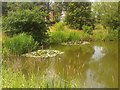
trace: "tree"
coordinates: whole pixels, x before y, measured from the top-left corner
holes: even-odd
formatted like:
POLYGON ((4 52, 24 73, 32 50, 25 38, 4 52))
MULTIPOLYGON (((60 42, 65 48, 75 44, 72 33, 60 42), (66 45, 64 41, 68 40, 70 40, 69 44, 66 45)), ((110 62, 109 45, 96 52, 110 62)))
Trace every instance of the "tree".
POLYGON ((118 20, 118 2, 105 2, 107 3, 103 2, 98 2, 100 3, 93 3, 93 12, 97 19, 98 20, 99 19, 101 24, 106 27, 110 27, 112 29, 117 29, 119 25, 117 24, 119 23, 118 20))
POLYGON ((11 9, 13 8, 11 7, 6 17, 3 18, 3 28, 4 30, 8 30, 11 32, 9 33, 16 34, 24 32, 31 34, 35 40, 39 42, 41 44, 43 44, 47 36, 47 32, 46 34, 48 28, 47 27, 47 22, 46 18, 48 15, 45 11, 43 7, 38 5, 39 6, 37 6, 32 3, 16 3, 15 4, 9 3, 13 5, 14 5, 15 8, 11 9), (31 6, 30 4, 31 4, 33 5, 31 6), (30 7, 27 7, 28 6, 30 7))
POLYGON ((84 25, 91 26, 94 28, 94 19, 91 14, 91 3, 89 2, 70 2, 70 4, 69 2, 67 6, 66 4, 67 9, 66 12, 67 10, 66 15, 66 20, 67 24, 71 26, 73 28, 78 29, 82 29, 83 24, 84 25))
POLYGON ((2 2, 2 8, 1 6, 2 10, 2 14, 3 16, 7 15, 8 10, 7 3, 8 2, 2 2))
POLYGON ((59 22, 60 20, 61 13, 63 9, 63 5, 62 2, 55 2, 54 5, 54 16, 55 22, 59 22))

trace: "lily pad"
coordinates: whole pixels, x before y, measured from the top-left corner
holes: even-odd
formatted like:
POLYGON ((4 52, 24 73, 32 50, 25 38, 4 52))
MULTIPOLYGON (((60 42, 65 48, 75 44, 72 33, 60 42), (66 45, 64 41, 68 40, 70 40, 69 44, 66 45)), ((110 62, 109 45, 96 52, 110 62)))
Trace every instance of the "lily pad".
POLYGON ((55 57, 55 56, 63 54, 65 52, 61 52, 57 50, 38 50, 36 51, 24 54, 22 56, 30 57, 34 57, 47 58, 55 57))

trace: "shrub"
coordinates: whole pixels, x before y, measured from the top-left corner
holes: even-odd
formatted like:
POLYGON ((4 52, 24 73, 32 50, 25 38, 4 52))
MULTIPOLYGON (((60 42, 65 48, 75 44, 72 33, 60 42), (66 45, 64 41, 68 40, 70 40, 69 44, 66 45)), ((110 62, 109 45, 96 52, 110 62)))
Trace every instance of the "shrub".
POLYGON ((82 28, 85 33, 92 34, 92 29, 93 31, 92 26, 89 26, 83 25, 83 27, 82 28))
POLYGON ((30 9, 26 10, 27 9, 23 10, 17 10, 13 12, 14 11, 9 12, 7 16, 3 19, 3 29, 6 30, 11 30, 9 31, 13 33, 10 34, 14 34, 23 32, 27 32, 31 34, 35 40, 36 40, 42 43, 47 36, 47 26, 45 18, 47 15, 44 11, 40 10, 35 8, 36 9, 28 10, 30 9))
POLYGON ((31 38, 33 37, 24 33, 17 35, 15 35, 11 38, 7 38, 3 43, 3 49, 4 47, 3 51, 4 53, 7 52, 5 53, 10 52, 11 54, 15 54, 18 55, 32 51, 36 49, 38 45, 38 43, 33 40, 35 39, 31 38))

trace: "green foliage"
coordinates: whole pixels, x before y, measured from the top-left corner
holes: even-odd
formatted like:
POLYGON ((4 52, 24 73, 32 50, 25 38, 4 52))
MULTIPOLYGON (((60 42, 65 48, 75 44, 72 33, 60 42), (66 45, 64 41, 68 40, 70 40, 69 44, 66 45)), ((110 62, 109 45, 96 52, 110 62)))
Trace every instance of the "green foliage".
POLYGON ((92 30, 91 26, 84 26, 83 29, 83 31, 71 30, 72 29, 65 28, 65 30, 63 31, 54 31, 49 34, 50 36, 50 42, 53 43, 59 43, 72 41, 74 42, 78 41, 79 42, 80 40, 87 41, 102 41, 102 40, 106 41, 117 40, 118 38, 118 30, 106 30, 102 28, 104 27, 100 26, 99 29, 93 30, 92 30))
POLYGON ((53 31, 55 32, 51 32, 50 35, 50 43, 61 43, 67 41, 68 37, 68 34, 64 31, 53 31))
POLYGON ((109 41, 114 40, 118 40, 118 30, 108 30, 108 33, 106 37, 106 40, 111 40, 109 41))
POLYGON ((95 29, 98 30, 103 30, 104 29, 103 25, 99 24, 96 24, 95 29))
POLYGON ((36 8, 32 9, 34 10, 25 9, 23 10, 19 10, 12 12, 14 11, 9 12, 7 16, 4 18, 3 25, 3 29, 6 30, 11 30, 9 31, 13 34, 24 32, 27 32, 31 34, 35 40, 41 43, 43 43, 44 40, 47 36, 47 25, 45 19, 45 18, 47 15, 45 12, 36 8))
POLYGON ((109 41, 118 40, 118 30, 97 30, 93 32, 92 40, 98 40, 101 41, 99 40, 109 41))
POLYGON ((85 25, 92 26, 94 29, 94 20, 91 14, 91 3, 89 2, 70 2, 72 3, 68 3, 66 13, 66 21, 69 26, 75 29, 82 29, 82 26, 85 25))
POLYGON ((5 74, 3 76, 3 80, 2 87, 5 88, 36 88, 34 87, 39 88, 45 88, 45 83, 43 83, 44 79, 44 77, 40 76, 42 77, 40 81, 36 84, 37 80, 36 82, 35 75, 34 74, 30 74, 28 79, 23 73, 22 75, 22 72, 17 70, 14 72, 13 73, 12 69, 3 69, 3 72, 1 73, 5 74))
POLYGON ((2 14, 3 16, 7 15, 8 10, 7 3, 8 2, 2 2, 2 8, 1 6, 2 10, 2 14))
POLYGON ((83 32, 81 38, 81 40, 85 41, 89 41, 92 40, 92 36, 90 34, 86 33, 83 32))
POLYGON ((60 20, 61 13, 63 8, 62 2, 56 2, 53 4, 54 10, 54 18, 55 22, 59 22, 60 20))
POLYGON ((45 79, 45 75, 43 74, 39 75, 39 79, 34 73, 29 73, 28 76, 25 75, 21 72, 23 71, 18 70, 14 70, 13 72, 13 70, 9 68, 10 69, 2 68, 2 75, 3 73, 2 78, 2 88, 65 88, 76 87, 72 85, 74 84, 70 84, 70 82, 67 82, 67 84, 64 80, 64 82, 59 80, 60 81, 56 81, 55 79, 50 80, 52 81, 48 81, 45 79))
POLYGON ((119 23, 118 16, 119 16, 118 9, 118 2, 100 2, 98 3, 93 3, 93 13, 96 18, 96 19, 100 21, 100 24, 101 22, 103 26, 106 27, 110 27, 112 29, 117 29, 119 27, 119 23))
POLYGON ((60 43, 70 41, 79 41, 81 36, 80 33, 76 32, 68 31, 53 31, 55 32, 51 32, 50 35, 50 42, 53 43, 60 43))
POLYGON ((58 22, 60 23, 56 23, 52 29, 54 30, 52 31, 64 31, 65 29, 65 23, 63 22, 58 22))
POLYGON ((81 33, 75 32, 69 32, 69 36, 68 41, 79 41, 81 37, 80 34, 81 33))
POLYGON ((46 2, 2 2, 2 13, 3 15, 7 15, 10 11, 14 11, 27 9, 32 10, 35 8, 39 8, 37 9, 45 11, 47 10, 46 4, 47 6, 46 2))
POLYGON ((24 33, 17 35, 15 35, 11 38, 7 38, 3 43, 3 54, 8 53, 19 55, 25 53, 32 51, 36 49, 38 45, 38 43, 33 40, 35 39, 31 38, 33 37, 24 33))
POLYGON ((93 30, 92 26, 88 26, 84 25, 83 26, 82 28, 85 33, 92 34, 92 30, 93 30))
POLYGON ((108 34, 107 30, 99 29, 101 30, 95 30, 92 37, 92 40, 97 41, 105 40, 107 35, 108 35, 108 34))

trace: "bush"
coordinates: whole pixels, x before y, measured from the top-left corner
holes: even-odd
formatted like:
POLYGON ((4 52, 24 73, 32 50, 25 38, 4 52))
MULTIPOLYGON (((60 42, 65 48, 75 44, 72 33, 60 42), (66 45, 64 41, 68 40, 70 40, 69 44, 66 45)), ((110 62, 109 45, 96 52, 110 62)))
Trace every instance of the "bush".
POLYGON ((93 31, 92 26, 89 26, 83 25, 83 27, 82 28, 85 33, 92 34, 92 29, 93 31))
POLYGON ((23 32, 27 32, 31 34, 36 41, 37 39, 37 41, 42 43, 47 36, 47 25, 45 19, 45 17, 48 15, 43 11, 38 9, 28 10, 30 9, 26 10, 26 9, 24 10, 17 10, 13 12, 14 11, 9 12, 7 16, 7 18, 6 16, 3 20, 3 29, 6 30, 11 30, 9 31, 13 33, 10 34, 14 34, 12 35, 17 34, 23 32))
POLYGON ((38 43, 33 40, 35 39, 31 38, 33 37, 24 33, 21 33, 23 34, 15 35, 11 38, 7 38, 3 43, 3 49, 4 47, 3 52, 4 53, 10 52, 9 53, 18 55, 32 51, 36 49, 38 45, 38 43))

